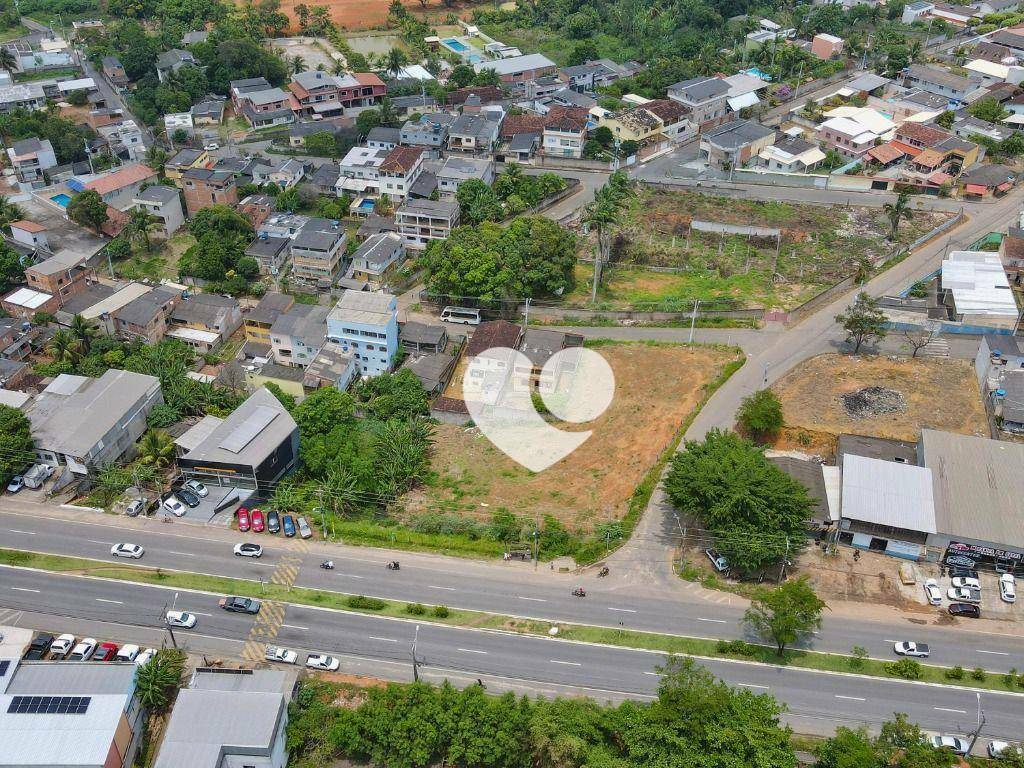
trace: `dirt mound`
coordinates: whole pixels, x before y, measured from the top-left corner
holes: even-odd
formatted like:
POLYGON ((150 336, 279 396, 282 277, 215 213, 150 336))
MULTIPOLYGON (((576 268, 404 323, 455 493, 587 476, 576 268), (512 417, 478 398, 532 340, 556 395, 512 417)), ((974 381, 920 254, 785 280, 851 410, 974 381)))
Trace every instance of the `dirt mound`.
POLYGON ((884 414, 905 412, 907 408, 906 400, 903 394, 895 390, 879 386, 868 386, 855 391, 840 395, 840 399, 846 412, 853 418, 859 419, 870 418, 884 414))

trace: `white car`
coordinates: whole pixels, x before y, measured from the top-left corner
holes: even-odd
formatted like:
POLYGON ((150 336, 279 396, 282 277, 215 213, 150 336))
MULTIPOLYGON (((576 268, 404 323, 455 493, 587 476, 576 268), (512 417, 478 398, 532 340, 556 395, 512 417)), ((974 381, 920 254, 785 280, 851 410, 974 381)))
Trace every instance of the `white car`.
POLYGON ((74 661, 86 661, 90 659, 96 650, 97 644, 97 640, 93 638, 83 638, 74 648, 67 659, 74 661))
POLYGON ((919 658, 927 658, 930 654, 930 649, 928 645, 911 641, 902 641, 894 643, 894 652, 898 655, 919 658))
POLYGON ((166 498, 162 503, 162 507, 167 511, 177 517, 183 516, 187 511, 186 505, 179 499, 176 496, 172 495, 166 498))
POLYGON ((1015 603, 1015 579, 1013 574, 1007 573, 1001 575, 999 580, 1000 596, 1004 602, 1011 603, 1015 603))
POLYGON ((183 485, 184 488, 192 492, 202 499, 209 495, 209 491, 203 483, 193 479, 186 481, 183 485))
POLYGON ((273 646, 268 646, 265 655, 265 659, 269 661, 291 664, 297 663, 297 653, 289 649, 273 646))
POLYGON ((140 545, 128 543, 120 543, 114 545, 110 551, 111 556, 135 559, 140 559, 144 553, 144 548, 140 545))
POLYGON ((136 656, 134 662, 137 667, 143 666, 151 660, 157 653, 156 649, 148 648, 136 656))
POLYGON ((168 626, 182 628, 192 628, 196 626, 197 620, 196 616, 183 611, 167 611, 165 619, 168 626))
POLYGON ((942 593, 940 588, 936 579, 929 578, 924 584, 924 589, 927 601, 932 605, 937 606, 942 605, 942 593))
POLYGON ((954 736, 944 735, 936 735, 931 737, 931 745, 937 749, 947 749, 952 751, 958 755, 966 755, 969 747, 969 742, 962 738, 954 736))
POLYGON ((256 558, 260 558, 263 554, 261 545, 253 543, 239 543, 234 546, 233 550, 234 556, 240 556, 256 558))
POLYGON ((967 587, 951 587, 947 592, 947 596, 950 601, 955 602, 980 603, 981 599, 980 591, 976 589, 972 589, 967 587))
POLYGON ((61 659, 65 658, 76 644, 76 638, 74 635, 65 633, 57 637, 51 645, 49 650, 52 659, 61 659))
POLYGON ((126 644, 119 649, 115 657, 115 661, 128 662, 134 661, 138 656, 140 652, 140 648, 138 645, 130 644, 126 644))
POLYGON ((324 654, 311 654, 307 656, 305 664, 308 668, 330 671, 337 671, 340 666, 340 662, 337 658, 324 654))
POLYGON ((956 588, 966 588, 980 590, 981 588, 980 580, 973 577, 955 577, 951 579, 951 585, 956 588))
POLYGON ((1013 745, 1008 742, 1000 740, 993 740, 988 743, 987 753, 990 758, 997 759, 1006 759, 1012 757, 1014 754, 1019 755, 1024 755, 1024 748, 1013 745))
POLYGON ((211 142, 204 145, 204 150, 209 151, 215 151, 220 149, 219 143, 215 142, 211 142))

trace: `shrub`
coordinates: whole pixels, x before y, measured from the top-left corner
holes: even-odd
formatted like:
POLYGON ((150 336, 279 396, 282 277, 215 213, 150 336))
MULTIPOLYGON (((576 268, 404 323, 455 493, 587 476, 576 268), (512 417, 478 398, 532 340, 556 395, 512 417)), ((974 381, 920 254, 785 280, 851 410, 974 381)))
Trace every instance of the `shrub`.
POLYGON ((945 670, 944 675, 947 679, 954 680, 962 680, 965 676, 965 670, 960 666, 958 665, 950 669, 945 670))
POLYGON ((892 662, 886 665, 886 671, 888 674, 908 680, 919 680, 923 675, 923 668, 918 662, 908 658, 904 658, 896 662, 892 662))
POLYGON ((720 653, 745 656, 753 656, 759 651, 756 645, 740 640, 719 640, 716 646, 716 650, 720 653))
POLYGON ((975 667, 970 674, 971 674, 971 678, 976 681, 984 681, 986 678, 986 673, 984 669, 979 667, 975 667))
POLYGON ((851 655, 848 659, 848 663, 851 668, 858 669, 862 668, 864 666, 864 662, 868 655, 867 649, 862 646, 854 646, 851 650, 851 655))
POLYGON ((351 596, 346 600, 346 604, 349 608, 367 610, 381 610, 387 607, 387 602, 376 598, 370 598, 363 596, 351 596))
POLYGON ((408 603, 405 608, 405 612, 409 614, 418 616, 423 615, 427 612, 425 606, 419 603, 408 603))
POLYGON ((434 617, 439 618, 447 618, 449 615, 449 610, 446 606, 438 605, 433 608, 431 612, 434 617))

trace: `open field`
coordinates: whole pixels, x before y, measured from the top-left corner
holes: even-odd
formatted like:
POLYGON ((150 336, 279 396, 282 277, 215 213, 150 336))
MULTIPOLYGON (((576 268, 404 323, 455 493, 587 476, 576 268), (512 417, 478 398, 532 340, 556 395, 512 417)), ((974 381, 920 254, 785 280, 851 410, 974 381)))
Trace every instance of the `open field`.
POLYGON ((843 432, 916 442, 922 428, 928 428, 971 435, 988 436, 987 423, 972 365, 969 361, 925 359, 892 359, 888 357, 865 357, 825 354, 810 359, 791 371, 772 387, 782 402, 786 427, 781 442, 808 450, 813 446, 820 455, 834 453, 836 437, 843 432), (902 395, 903 403, 901 409, 855 418, 849 412, 840 397, 870 386, 882 387, 902 395))
POLYGON ((712 348, 634 344, 608 344, 598 348, 612 366, 616 379, 616 396, 608 410, 591 425, 595 433, 576 452, 547 470, 536 475, 517 464, 492 445, 477 429, 443 424, 438 426, 432 467, 437 477, 429 486, 408 500, 407 512, 448 511, 483 520, 502 507, 526 517, 552 514, 571 529, 589 533, 601 522, 621 519, 626 513, 631 495, 703 394, 702 388, 715 378, 720 368, 736 357, 732 351, 712 348))
MULTIPOLYGON (((895 244, 887 240, 890 224, 882 209, 738 200, 688 192, 642 189, 623 217, 622 235, 613 246, 614 267, 599 292, 600 305, 610 309, 659 304, 666 309, 685 308, 695 300, 731 299, 746 307, 791 309, 826 288, 856 272, 862 262, 875 266, 952 216, 948 213, 914 211, 914 218, 901 224, 895 244), (781 231, 781 245, 773 237, 691 231, 692 220, 773 229, 781 231), (656 271, 647 267, 667 268, 673 271, 656 271)), ((569 303, 583 304, 590 298, 586 283, 582 278, 576 290, 566 298, 569 303)), ((580 278, 591 272, 590 268, 583 268, 580 278)))
MULTIPOLYGON (((331 18, 340 28, 350 30, 364 30, 384 27, 387 23, 390 0, 326 0, 318 4, 328 8, 331 18)), ((403 4, 416 15, 425 18, 429 24, 431 19, 442 20, 449 14, 461 15, 470 13, 475 4, 464 0, 448 7, 440 0, 429 0, 424 7, 418 0, 402 0, 403 4)), ((295 18, 294 8, 302 0, 283 0, 281 9, 293 19, 295 18)))

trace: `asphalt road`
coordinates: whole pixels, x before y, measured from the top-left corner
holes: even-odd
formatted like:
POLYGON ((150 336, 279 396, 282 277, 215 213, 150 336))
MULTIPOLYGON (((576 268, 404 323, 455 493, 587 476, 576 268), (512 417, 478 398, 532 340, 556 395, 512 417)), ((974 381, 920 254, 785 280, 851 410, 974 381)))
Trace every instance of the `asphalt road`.
MULTIPOLYGON (((675 589, 662 591, 615 573, 600 579, 592 570, 582 576, 558 574, 517 562, 496 564, 315 543, 307 552, 282 537, 180 525, 168 526, 153 520, 82 522, 47 517, 41 504, 34 515, 0 511, 0 542, 19 549, 257 580, 269 580, 282 557, 301 558, 295 585, 406 602, 418 602, 539 619, 701 637, 756 640, 741 625, 747 602, 736 596, 713 592, 679 581, 675 589), (147 552, 140 561, 126 561, 110 556, 110 546, 123 541, 142 545, 147 552), (233 544, 243 540, 259 542, 266 548, 260 560, 232 555, 233 544), (404 564, 399 572, 388 571, 383 565, 394 556, 404 564), (570 595, 576 584, 584 584, 588 597, 580 599, 570 595), (334 559, 334 571, 319 568, 320 561, 334 559)), ((864 646, 874 658, 893 659, 892 645, 895 640, 914 640, 932 645, 931 662, 947 666, 982 667, 993 672, 1024 668, 1024 638, 1017 634, 974 631, 971 620, 952 620, 939 609, 923 609, 919 614, 892 612, 890 621, 826 614, 820 633, 807 637, 802 646, 847 655, 854 644, 864 646)))
MULTIPOLYGON (((585 690, 595 697, 646 698, 655 693, 662 654, 482 630, 469 630, 289 605, 275 643, 303 652, 317 651, 393 664, 407 664, 417 630, 417 656, 427 669, 522 683, 553 685, 585 690)), ((775 696, 789 707, 788 719, 803 732, 831 732, 836 724, 876 726, 897 712, 905 712, 925 729, 963 735, 975 724, 977 697, 971 690, 705 659, 705 667, 728 683, 775 696)), ((50 631, 62 631, 61 617, 128 627, 156 628, 166 605, 198 614, 198 625, 192 630, 174 630, 178 643, 199 654, 225 639, 246 637, 253 624, 253 617, 222 612, 215 604, 219 596, 6 568, 0 569, 0 610, 55 614, 50 631)), ((985 734, 990 737, 1017 738, 1024 718, 1024 695, 986 692, 980 695, 987 719, 985 734)), ((123 642, 125 636, 111 629, 111 639, 123 642)))

